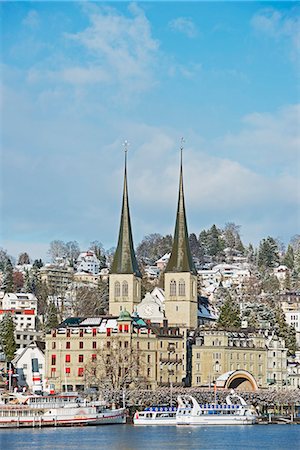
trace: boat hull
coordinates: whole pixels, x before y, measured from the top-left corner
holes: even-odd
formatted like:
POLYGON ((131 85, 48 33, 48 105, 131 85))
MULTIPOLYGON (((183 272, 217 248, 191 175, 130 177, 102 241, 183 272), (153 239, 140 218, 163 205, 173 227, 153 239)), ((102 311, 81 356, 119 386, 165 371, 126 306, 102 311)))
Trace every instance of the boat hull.
POLYGON ((202 417, 195 417, 177 418, 177 425, 221 425, 219 426, 226 425, 251 425, 256 423, 256 418, 252 417, 240 416, 235 416, 227 418, 225 417, 215 417, 207 415, 203 415, 202 417))
POLYGON ((112 411, 111 413, 95 414, 86 414, 82 413, 76 416, 67 414, 47 415, 46 414, 38 416, 35 415, 23 417, 19 416, 13 417, 0 417, 0 428, 46 427, 74 426, 93 425, 126 424, 126 415, 124 410, 119 411, 112 411))

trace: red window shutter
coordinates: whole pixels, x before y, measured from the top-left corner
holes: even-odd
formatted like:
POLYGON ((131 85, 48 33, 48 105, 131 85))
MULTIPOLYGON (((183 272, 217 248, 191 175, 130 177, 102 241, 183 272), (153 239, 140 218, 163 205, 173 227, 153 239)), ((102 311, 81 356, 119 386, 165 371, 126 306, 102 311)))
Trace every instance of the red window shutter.
POLYGON ((128 334, 129 329, 129 325, 128 324, 124 324, 124 332, 127 332, 128 334))
POLYGON ((70 363, 70 355, 68 354, 66 354, 65 358, 65 362, 70 363))
POLYGON ((111 334, 111 328, 107 328, 107 336, 110 336, 111 334))
POLYGON ((65 372, 69 374, 70 374, 70 367, 66 367, 65 372))
POLYGON ((119 332, 122 332, 123 331, 123 327, 122 324, 119 324, 119 332))
POLYGON ((96 354, 92 354, 92 361, 96 361, 97 357, 96 354))

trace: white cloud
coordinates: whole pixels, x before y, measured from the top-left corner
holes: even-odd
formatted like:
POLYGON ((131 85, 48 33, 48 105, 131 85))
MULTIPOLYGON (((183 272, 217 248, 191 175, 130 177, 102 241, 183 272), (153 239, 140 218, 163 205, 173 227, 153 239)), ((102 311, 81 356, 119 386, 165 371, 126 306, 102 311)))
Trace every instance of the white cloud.
POLYGON ((300 50, 300 17, 297 9, 295 8, 290 12, 285 12, 279 11, 273 8, 265 8, 252 17, 251 24, 256 31, 263 33, 273 38, 277 39, 285 37, 291 41, 294 52, 298 53, 300 50))
POLYGON ((169 28, 173 30, 184 34, 188 37, 190 38, 194 38, 198 35, 198 31, 194 23, 191 18, 183 17, 179 17, 169 22, 169 28))
POLYGON ((300 103, 283 107, 272 113, 257 112, 249 114, 242 119, 243 126, 240 132, 233 134, 228 134, 216 140, 214 144, 215 148, 219 147, 221 152, 231 155, 234 159, 242 161, 249 166, 263 171, 266 173, 271 172, 275 167, 282 172, 292 170, 294 173, 300 170, 300 156, 299 152, 300 144, 300 103))
POLYGON ((92 8, 83 8, 88 16, 90 24, 86 29, 80 32, 72 34, 65 34, 66 38, 81 45, 89 52, 89 57, 93 64, 114 82, 129 87, 137 91, 146 89, 152 86, 154 82, 153 71, 153 67, 158 49, 159 45, 158 41, 153 38, 151 32, 151 26, 143 11, 136 5, 130 5, 129 9, 131 17, 123 16, 113 8, 92 5, 92 8))
POLYGON ((32 10, 28 12, 28 13, 25 17, 22 22, 23 25, 33 29, 33 28, 37 28, 39 26, 40 22, 39 16, 36 10, 32 10))

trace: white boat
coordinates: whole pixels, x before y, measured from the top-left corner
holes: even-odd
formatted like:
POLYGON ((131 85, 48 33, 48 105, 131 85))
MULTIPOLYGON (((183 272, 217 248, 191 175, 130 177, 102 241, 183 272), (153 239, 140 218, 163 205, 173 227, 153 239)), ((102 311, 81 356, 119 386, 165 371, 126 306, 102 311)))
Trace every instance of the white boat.
POLYGON ((199 404, 194 397, 190 396, 191 395, 178 396, 178 407, 176 417, 176 425, 248 425, 256 423, 257 419, 257 415, 253 406, 247 404, 244 399, 235 393, 231 393, 226 398, 226 404, 199 404))
POLYGON ((134 415, 133 421, 134 425, 176 425, 176 415, 177 409, 176 407, 160 406, 153 406, 141 411, 136 411, 134 415))
POLYGON ((110 424, 119 424, 126 423, 126 412, 124 408, 114 409, 107 408, 99 402, 88 403, 80 398, 75 394, 67 394, 43 396, 17 396, 14 400, 15 403, 0 404, 0 428, 36 427, 53 426, 95 425, 110 424))

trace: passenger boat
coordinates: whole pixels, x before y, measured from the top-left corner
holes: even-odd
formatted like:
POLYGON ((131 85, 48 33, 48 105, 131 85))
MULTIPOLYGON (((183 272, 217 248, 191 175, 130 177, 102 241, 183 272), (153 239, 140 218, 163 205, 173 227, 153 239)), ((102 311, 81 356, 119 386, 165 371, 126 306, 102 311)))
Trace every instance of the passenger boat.
POLYGON ((126 412, 124 408, 115 409, 107 408, 100 402, 93 402, 89 403, 74 394, 66 394, 41 396, 16 396, 14 400, 6 403, 0 404, 0 428, 36 427, 53 426, 95 425, 110 424, 119 424, 126 423, 126 412))
POLYGON ((176 413, 177 409, 176 407, 160 406, 153 406, 149 407, 142 411, 136 411, 134 415, 133 421, 134 425, 176 425, 176 413))
POLYGON ((253 406, 247 404, 244 399, 235 393, 231 393, 226 398, 226 404, 220 404, 215 403, 211 404, 199 404, 195 398, 189 395, 178 396, 178 407, 176 417, 176 424, 179 425, 250 425, 256 423, 257 419, 257 415, 253 406))

